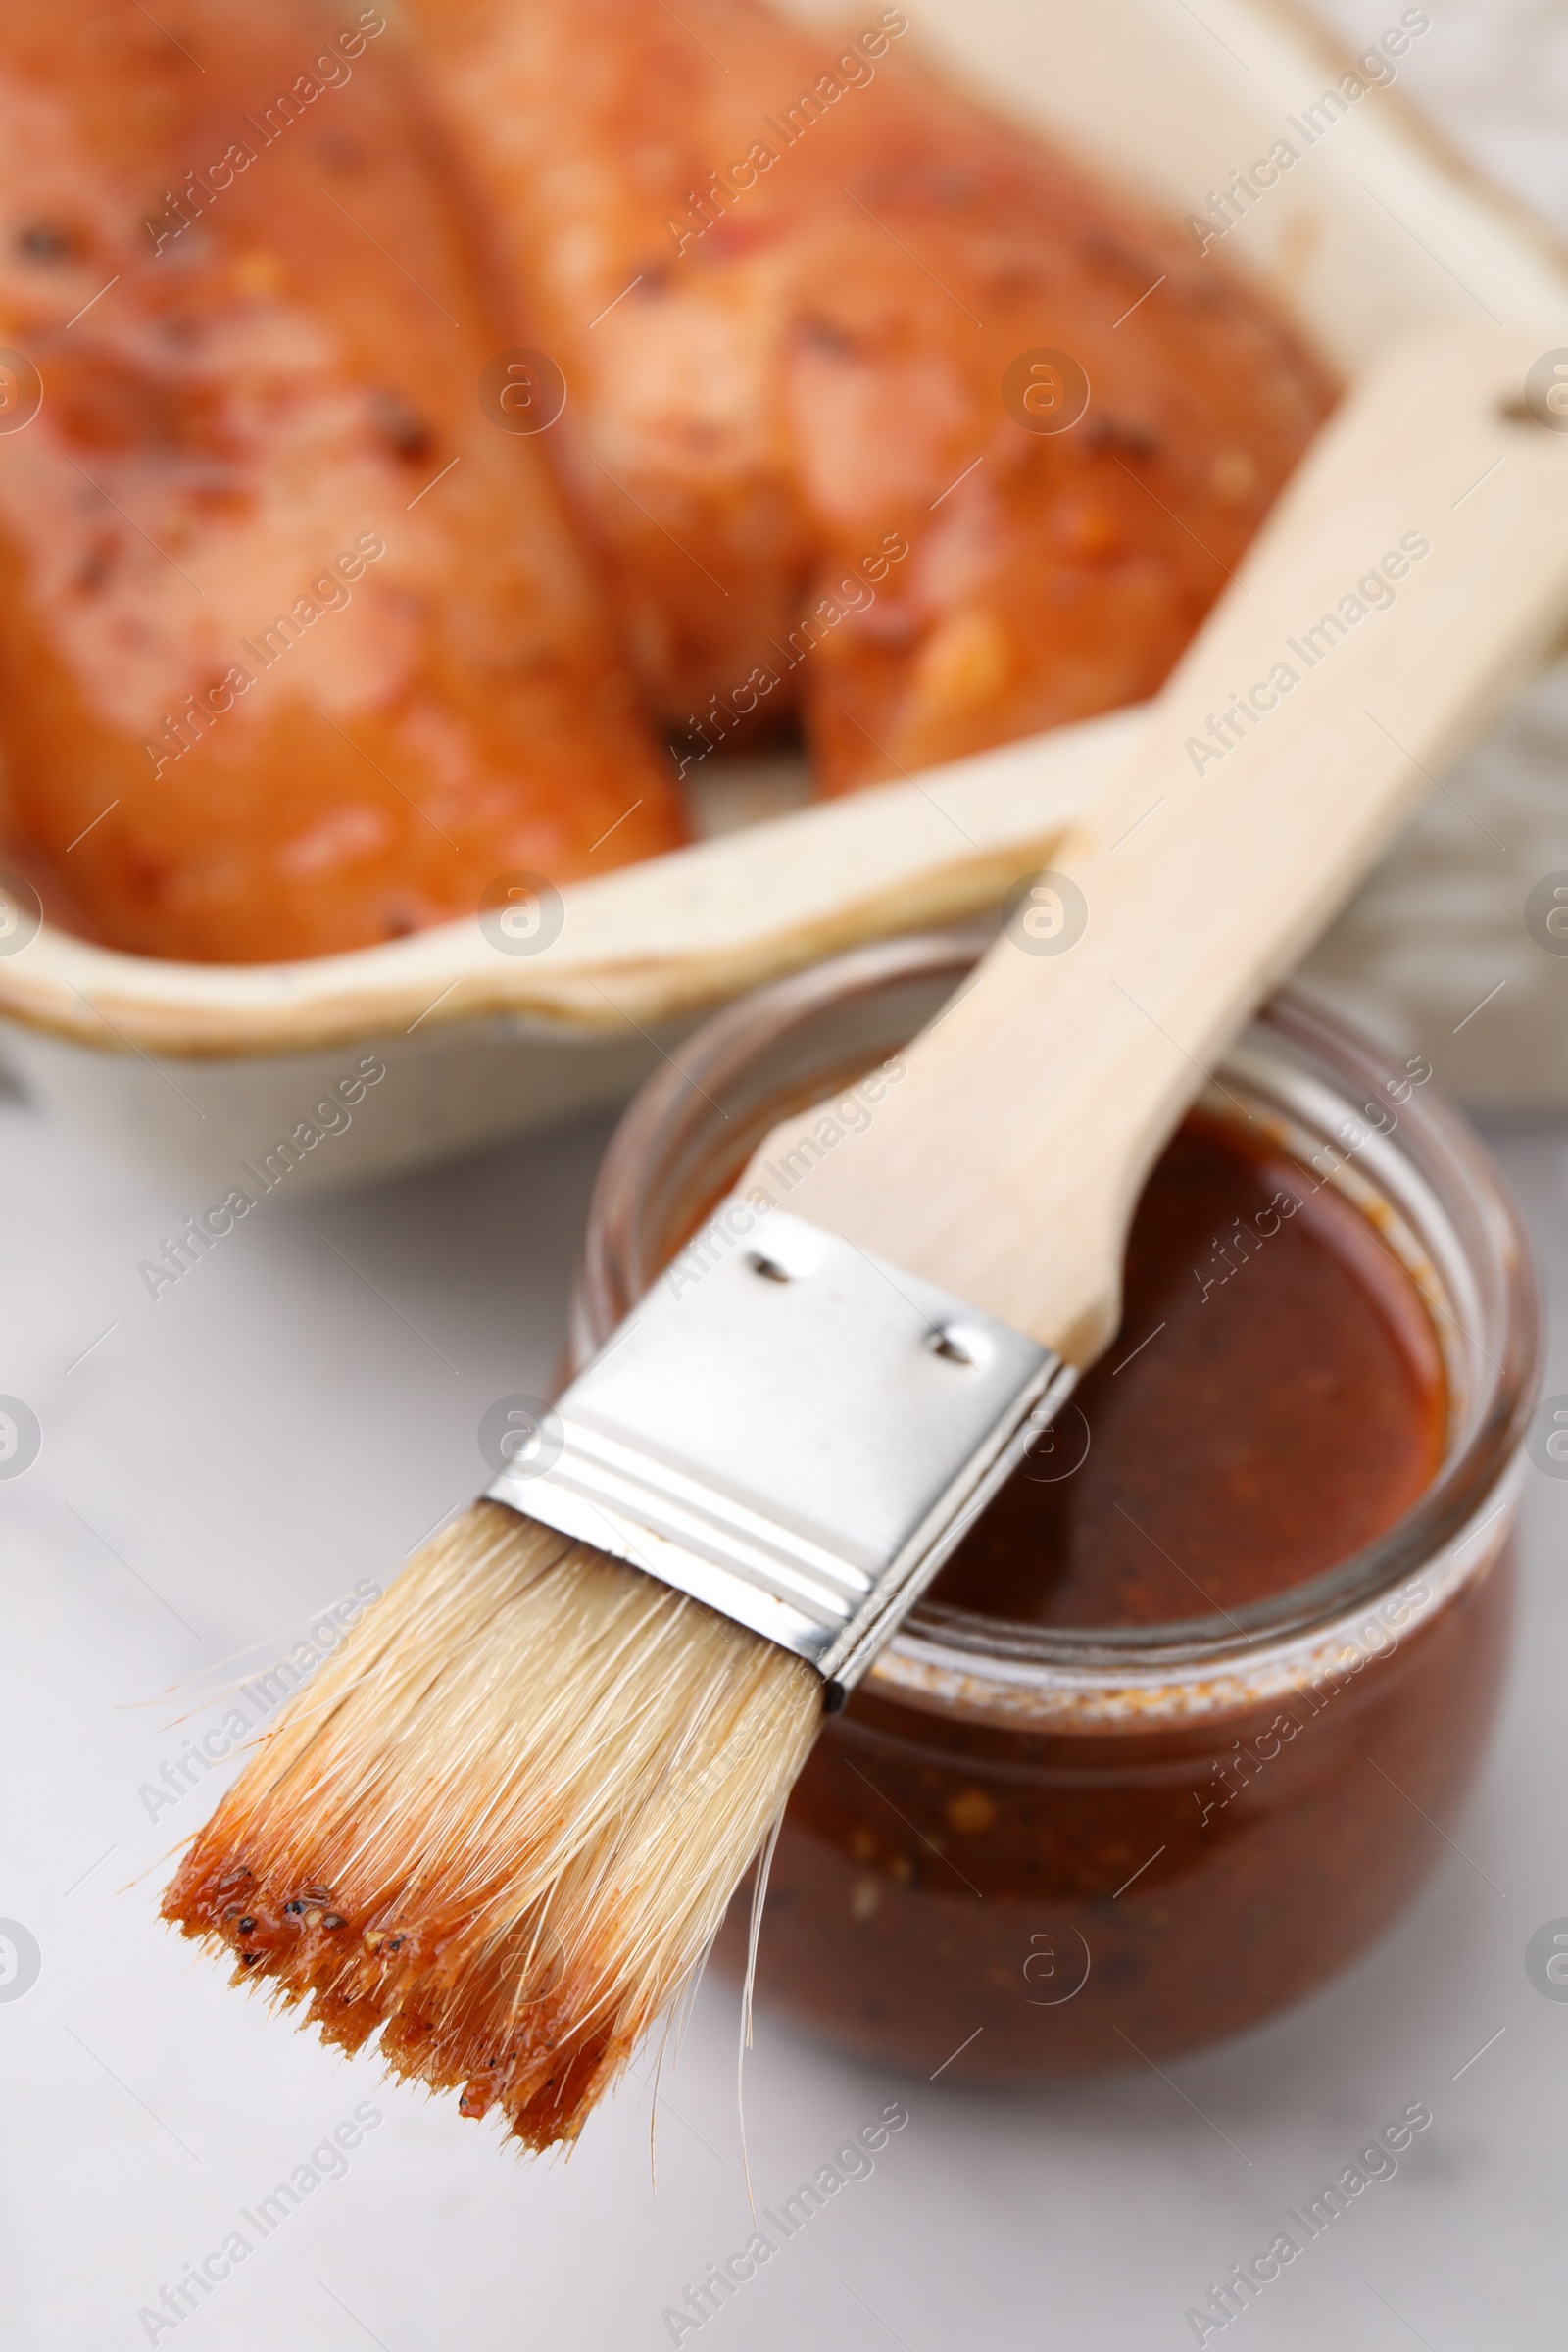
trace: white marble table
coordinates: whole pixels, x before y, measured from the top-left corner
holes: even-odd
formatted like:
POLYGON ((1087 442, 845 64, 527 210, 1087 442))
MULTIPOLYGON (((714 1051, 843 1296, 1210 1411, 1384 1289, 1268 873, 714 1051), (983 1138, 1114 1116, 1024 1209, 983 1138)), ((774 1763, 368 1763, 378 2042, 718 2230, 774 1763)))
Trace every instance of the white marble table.
MULTIPOLYGON (((163 1856, 216 1794, 220 1773, 178 1764, 222 1710, 158 1696, 244 1652, 233 1674, 276 1659, 318 1609, 387 1567, 481 1480, 474 1426, 493 1397, 546 1381, 560 1329, 564 1277, 600 1133, 554 1139, 374 1196, 262 1212, 154 1304, 135 1267, 185 1207, 115 1169, 74 1164, 51 1130, 15 1102, 0 1106, 2 1384, 35 1407, 45 1445, 28 1474, 0 1484, 0 1732, 5 1747, 0 1913, 29 1927, 43 1955, 37 1984, 0 2008, 0 2338, 11 2352, 113 2352, 152 2340, 299 2352, 562 2345, 623 2352, 669 2342, 661 2311, 749 2234, 736 2114, 734 1996, 710 1986, 662 2090, 657 2195, 649 2182, 649 2092, 635 2082, 594 2124, 570 2165, 524 2166, 454 2113, 287 2030, 155 1923, 163 1856), (150 2333, 137 2317, 368 2099, 383 2118, 179 2328, 150 2333)), ((763 2020, 748 2075, 749 2144, 760 2204, 789 2190, 895 2095, 911 2117, 876 2162, 703 2332, 743 2350, 899 2339, 912 2352, 963 2343, 1130 2351, 1193 2340, 1183 2311, 1407 2100, 1430 2104, 1434 2128, 1238 2326, 1256 2347, 1398 2347, 1415 2331, 1437 2351, 1534 2352, 1555 2340, 1568 2266, 1562 2216, 1568 2007, 1540 1997, 1522 1968, 1529 1932, 1568 1909, 1563 1661, 1568 1652, 1568 1486, 1532 1473, 1526 1499, 1527 1608, 1503 1729, 1456 1852, 1406 1923, 1337 1984, 1283 2022, 1171 2070, 1047 2093, 989 2095, 847 2065, 763 2020)), ((1568 1389, 1568 1132, 1537 1128, 1494 1137, 1531 1220, 1559 1318, 1547 1385, 1568 1389)))
MULTIPOLYGON (((43 1453, 24 1478, 0 1482, 0 1912, 36 1937, 41 1970, 23 1998, 0 1998, 0 2337, 9 2352, 117 2352, 152 2341, 241 2352, 420 2352, 635 2351, 670 2342, 662 2310, 750 2234, 736 2111, 734 1996, 710 1986, 662 2083, 657 2194, 650 2178, 650 2090, 635 2082, 593 2126, 570 2165, 519 2165, 481 2128, 282 2028, 155 1923, 164 1857, 216 1794, 222 1771, 180 1762, 221 1712, 199 1692, 278 1656, 318 1609, 395 1562, 482 1478, 474 1427, 492 1398, 546 1383, 559 1341, 568 1262, 603 1131, 573 1133, 360 1200, 270 1203, 155 1304, 135 1269, 193 1204, 118 1166, 87 1164, 22 1103, 0 1099, 0 1389, 24 1396, 43 1424, 43 1453), (141 2319, 273 2188, 320 2150, 313 2187, 177 2327, 141 2319)), ((1503 1726, 1456 1852, 1396 1933, 1322 1995, 1269 2029, 1170 2070, 1044 2093, 998 2095, 849 2066, 762 2019, 747 2078, 750 2155, 760 2205, 788 2190, 894 2096, 910 2117, 875 2162, 701 2333, 735 2352, 860 2345, 1132 2352, 1194 2341, 1183 2312, 1406 2101, 1430 2104, 1433 2128, 1232 2329, 1257 2351, 1535 2351, 1562 2340, 1568 2009, 1532 1988, 1522 1959, 1532 1930, 1568 1910, 1565 1830, 1568 1487, 1532 1473, 1525 1501, 1526 1614, 1503 1726)), ((1568 224, 1568 25, 1554 0, 1446 0, 1409 77, 1460 141, 1568 224)), ((1515 1127, 1493 1136, 1532 1224, 1554 1315, 1547 1389, 1568 1388, 1568 1129, 1515 1127)), ((1339 22, 1371 34, 1397 11, 1342 0, 1339 22)))

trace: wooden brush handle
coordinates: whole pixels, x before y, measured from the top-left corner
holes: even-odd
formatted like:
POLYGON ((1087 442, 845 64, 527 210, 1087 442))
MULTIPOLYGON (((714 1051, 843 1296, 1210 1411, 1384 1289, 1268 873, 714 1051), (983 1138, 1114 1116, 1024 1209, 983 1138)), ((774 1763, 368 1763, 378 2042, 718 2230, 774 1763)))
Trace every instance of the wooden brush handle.
MULTIPOLYGON (((1088 927, 1061 953, 1050 896, 1016 913, 966 988, 914 1043, 866 1130, 822 1152, 780 1203, 1006 1320, 1084 1365, 1115 1332, 1125 1231, 1147 1171, 1227 1043, 1360 880, 1432 777, 1477 738, 1520 676, 1550 648, 1568 614, 1568 437, 1532 419, 1521 398, 1527 368, 1563 333, 1507 329, 1405 347, 1351 391, 1299 469, 1236 577, 1162 691, 1131 756, 1052 863, 1081 893, 1088 927)), ((758 1156, 775 1164, 811 1132, 810 1117, 780 1128, 758 1156)))

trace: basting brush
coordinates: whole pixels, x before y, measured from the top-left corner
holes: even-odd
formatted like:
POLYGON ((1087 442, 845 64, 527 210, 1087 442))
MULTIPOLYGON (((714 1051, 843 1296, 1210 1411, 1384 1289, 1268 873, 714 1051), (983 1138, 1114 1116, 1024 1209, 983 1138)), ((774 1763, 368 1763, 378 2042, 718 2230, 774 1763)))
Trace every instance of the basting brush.
POLYGON ((818 1731, 1114 1330, 1123 1238, 1143 1177, 1221 1049, 1385 845, 1433 767, 1470 742, 1568 616, 1568 439, 1539 420, 1520 392, 1543 338, 1510 331, 1404 352, 1364 381, 1326 430, 1228 593, 1150 711, 1138 748, 1094 815, 1021 900, 972 982, 916 1042, 870 1127, 826 1155, 808 1150, 809 1120, 777 1132, 714 1226, 703 1279, 660 1283, 559 1401, 560 1432, 419 1553, 262 1743, 184 1859, 163 1908, 349 2050, 376 2035, 392 2068, 505 2119, 530 2148, 569 2141, 642 2035, 691 1978, 818 1731), (760 1163, 797 1175, 782 1208, 760 1163))

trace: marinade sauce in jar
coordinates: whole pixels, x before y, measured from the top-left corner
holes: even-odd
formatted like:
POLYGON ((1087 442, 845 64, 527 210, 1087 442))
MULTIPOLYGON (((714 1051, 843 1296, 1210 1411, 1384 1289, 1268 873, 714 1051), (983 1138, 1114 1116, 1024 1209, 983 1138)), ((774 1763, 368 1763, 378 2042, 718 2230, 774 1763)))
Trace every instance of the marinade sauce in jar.
MULTIPOLYGON (((1139 2064, 1254 2024, 1341 1970, 1398 1915, 1440 1858, 1474 1776, 1498 1697, 1511 1608, 1510 1536, 1537 1365, 1534 1287, 1516 1217, 1483 1150, 1416 1057, 1390 1057, 1285 996, 1239 1042, 1150 1175, 1129 1237, 1122 1330, 820 1738, 787 1809, 773 1862, 758 1957, 757 1997, 848 2049, 958 2075, 1019 2080, 1139 2064)), ((708 1023, 627 1111, 597 1184, 573 1317, 577 1360, 603 1342, 732 1184, 776 1119, 822 1100, 843 1150, 899 1075, 897 1054, 975 960, 976 943, 938 937, 868 948, 765 990, 708 1023)), ((737 1902, 719 1955, 738 1966, 746 1938, 737 1902)))

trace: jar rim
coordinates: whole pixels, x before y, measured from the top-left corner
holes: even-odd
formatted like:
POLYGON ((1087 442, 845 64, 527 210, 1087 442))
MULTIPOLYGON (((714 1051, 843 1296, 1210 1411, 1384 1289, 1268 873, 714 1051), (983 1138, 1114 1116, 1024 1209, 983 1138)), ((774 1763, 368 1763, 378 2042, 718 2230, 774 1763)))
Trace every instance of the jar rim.
MULTIPOLYGON (((1351 1627, 1442 1559, 1442 1590, 1493 1558, 1506 1533, 1511 1478, 1535 1396, 1540 1342, 1536 1284, 1527 1240, 1499 1171, 1461 1111, 1432 1085, 1400 1103, 1401 1141, 1380 1137, 1387 1167, 1407 1167, 1446 1216, 1463 1215, 1466 1231, 1451 1238, 1474 1277, 1486 1335, 1464 1333, 1480 1382, 1465 1428, 1421 1497, 1383 1534, 1318 1577, 1232 1611, 1134 1627, 1047 1627, 921 1600, 870 1667, 870 1684, 918 1707, 1010 1721, 1105 1710, 1094 1701, 1120 1692, 1111 1729, 1147 1709, 1164 1685, 1203 1693, 1201 1711, 1235 1705, 1238 1691, 1293 1681, 1351 1627)), ((578 1360, 604 1342, 658 1271, 637 1221, 651 1172, 671 1150, 672 1131, 695 1132, 712 1099, 780 1044, 842 1008, 907 981, 960 979, 988 942, 967 931, 899 936, 809 966, 732 1004, 684 1042, 679 1068, 668 1064, 640 1091, 610 1143, 591 1200, 579 1286, 578 1360)), ((1326 1070, 1352 1096, 1392 1083, 1387 1051, 1294 989, 1274 997, 1217 1067, 1221 1079, 1246 1044, 1326 1070)))

